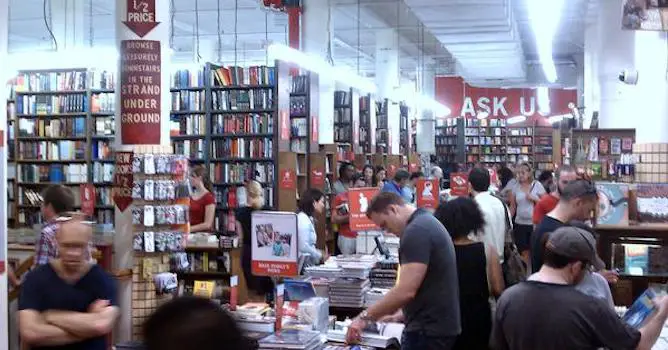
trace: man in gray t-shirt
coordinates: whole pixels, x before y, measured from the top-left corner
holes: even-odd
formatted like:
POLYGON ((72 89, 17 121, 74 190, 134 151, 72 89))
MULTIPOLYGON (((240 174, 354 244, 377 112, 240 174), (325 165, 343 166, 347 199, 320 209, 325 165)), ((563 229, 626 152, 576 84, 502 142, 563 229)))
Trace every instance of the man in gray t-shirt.
POLYGON ((375 196, 367 210, 367 216, 382 229, 398 235, 400 239, 399 257, 401 266, 399 281, 384 298, 359 315, 349 327, 347 339, 350 343, 359 341, 360 332, 369 321, 387 320, 387 316, 396 321, 403 319, 406 326, 402 338, 402 349, 419 349, 423 350, 438 349, 450 350, 461 330, 456 261, 452 240, 443 225, 429 212, 405 205, 401 197, 393 193, 385 192, 375 196), (402 308, 404 313, 395 313, 402 308))

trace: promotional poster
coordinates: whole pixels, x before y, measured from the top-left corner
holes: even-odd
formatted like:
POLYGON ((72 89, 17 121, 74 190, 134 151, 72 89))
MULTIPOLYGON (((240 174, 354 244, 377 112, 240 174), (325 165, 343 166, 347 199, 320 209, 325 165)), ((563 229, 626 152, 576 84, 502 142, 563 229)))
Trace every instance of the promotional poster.
POLYGON ((273 276, 290 277, 298 275, 298 254, 297 217, 296 213, 284 212, 257 211, 252 213, 251 224, 251 228, 252 274, 258 276, 273 276))
POLYGON ((367 217, 366 212, 369 205, 372 199, 378 192, 378 188, 351 188, 348 192, 348 200, 350 211, 349 221, 350 229, 353 231, 360 231, 375 230, 379 228, 367 217))

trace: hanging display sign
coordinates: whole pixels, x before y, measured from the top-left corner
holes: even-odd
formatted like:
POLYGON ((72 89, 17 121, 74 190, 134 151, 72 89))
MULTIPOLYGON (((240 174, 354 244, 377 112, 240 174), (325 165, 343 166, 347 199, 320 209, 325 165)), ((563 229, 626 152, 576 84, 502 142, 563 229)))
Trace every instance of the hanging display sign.
POLYGON ((324 186, 325 181, 324 180, 324 171, 320 168, 316 168, 311 171, 311 184, 315 187, 319 187, 324 186))
POLYGON ((280 113, 280 123, 281 127, 280 130, 281 140, 285 141, 289 141, 290 139, 290 119, 286 110, 281 110, 280 113))
POLYGON ((374 196, 378 193, 379 189, 377 188, 351 188, 348 192, 348 200, 350 213, 349 216, 349 223, 351 231, 360 231, 375 230, 379 229, 373 221, 367 217, 366 212, 369 205, 374 196))
POLYGON ((279 185, 281 189, 295 190, 296 188, 296 177, 295 170, 293 169, 283 169, 280 174, 280 178, 279 185))
POLYGON ((436 179, 426 180, 428 179, 419 179, 416 183, 416 203, 418 208, 427 208, 434 209, 438 207, 439 201, 439 189, 438 180, 436 179))
POLYGON ((88 216, 93 216, 95 207, 96 197, 96 193, 95 188, 93 184, 80 184, 80 195, 81 211, 88 216))
POLYGON ((123 145, 155 145, 160 144, 161 132, 161 47, 159 41, 139 40, 122 40, 121 45, 121 104, 120 108, 121 118, 121 139, 123 145))
POLYGON ((316 116, 312 116, 311 119, 312 128, 311 137, 311 141, 314 143, 318 143, 318 136, 319 138, 318 131, 318 117, 316 116))
POLYGON ((133 152, 119 152, 115 152, 115 168, 113 180, 112 194, 112 198, 115 204, 121 212, 125 211, 132 202, 133 178, 133 152))
POLYGON ((464 173, 450 173, 450 196, 469 196, 468 178, 468 174, 464 173))
POLYGON ((156 21, 156 7, 155 0, 127 0, 126 21, 123 22, 128 28, 138 36, 142 38, 154 29, 154 28, 161 23, 156 21))
POLYGON ((252 274, 258 276, 291 277, 298 275, 298 255, 297 214, 289 212, 279 212, 257 211, 252 213, 251 222, 251 234, 252 274))

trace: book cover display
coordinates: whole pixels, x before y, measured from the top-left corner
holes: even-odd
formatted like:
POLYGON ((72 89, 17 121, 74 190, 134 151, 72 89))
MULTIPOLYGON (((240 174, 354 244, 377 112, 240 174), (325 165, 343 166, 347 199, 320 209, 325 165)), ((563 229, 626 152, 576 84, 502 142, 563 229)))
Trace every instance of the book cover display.
POLYGON ((641 327, 650 316, 655 312, 657 308, 653 301, 658 296, 665 295, 665 292, 655 288, 649 288, 641 295, 634 302, 622 317, 623 320, 632 327, 637 329, 641 327))
POLYGON ((637 199, 638 221, 646 223, 659 223, 663 224, 668 223, 668 184, 638 184, 636 193, 637 199))
POLYGON ((597 182, 596 185, 598 193, 597 224, 602 225, 628 225, 629 215, 628 205, 629 191, 629 187, 627 184, 617 183, 611 183, 597 182))

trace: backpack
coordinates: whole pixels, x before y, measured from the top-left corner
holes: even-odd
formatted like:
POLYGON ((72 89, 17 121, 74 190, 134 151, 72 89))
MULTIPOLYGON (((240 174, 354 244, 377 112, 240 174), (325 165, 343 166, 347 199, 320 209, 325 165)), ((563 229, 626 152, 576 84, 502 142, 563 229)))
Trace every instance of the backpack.
POLYGON ((508 209, 504 201, 497 197, 501 202, 503 204, 506 221, 506 228, 503 258, 502 269, 506 288, 518 283, 526 280, 527 276, 527 268, 517 247, 516 246, 512 237, 513 226, 509 216, 508 209))

